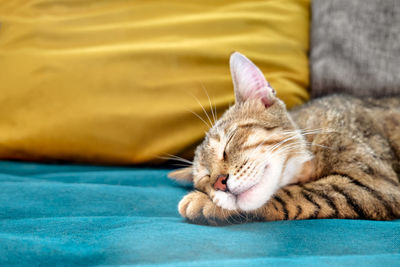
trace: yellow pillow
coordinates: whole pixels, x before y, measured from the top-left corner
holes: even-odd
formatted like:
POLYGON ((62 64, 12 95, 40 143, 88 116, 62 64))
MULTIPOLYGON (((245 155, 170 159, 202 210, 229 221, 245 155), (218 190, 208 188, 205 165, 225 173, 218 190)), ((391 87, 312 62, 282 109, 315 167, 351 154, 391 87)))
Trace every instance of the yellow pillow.
POLYGON ((309 0, 261 1, 237 1, 233 0, 209 1, 190 0, 182 1, 156 1, 42 0, 7 0, 0 3, 0 159, 19 159, 28 160, 51 159, 101 163, 127 164, 153 161, 167 153, 176 154, 193 148, 202 138, 207 126, 191 112, 208 121, 196 99, 211 113, 204 85, 220 116, 234 99, 229 69, 229 56, 234 50, 243 53, 259 66, 269 81, 289 107, 300 104, 308 99, 308 50, 309 0))

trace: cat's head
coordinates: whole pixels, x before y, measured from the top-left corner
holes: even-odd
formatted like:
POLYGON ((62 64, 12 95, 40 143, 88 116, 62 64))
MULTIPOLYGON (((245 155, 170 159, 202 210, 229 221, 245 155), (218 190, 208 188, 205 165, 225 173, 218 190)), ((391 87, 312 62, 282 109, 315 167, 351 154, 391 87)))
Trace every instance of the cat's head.
POLYGON ((225 209, 250 211, 261 207, 276 191, 280 187, 289 183, 297 182, 307 170, 306 164, 311 160, 311 154, 307 150, 305 141, 287 111, 283 102, 276 97, 275 91, 266 80, 260 70, 248 58, 236 52, 231 55, 230 66, 236 101, 215 124, 208 132, 202 143, 197 147, 192 167, 178 170, 170 173, 169 177, 193 181, 194 187, 198 190, 207 193, 215 203, 225 209))

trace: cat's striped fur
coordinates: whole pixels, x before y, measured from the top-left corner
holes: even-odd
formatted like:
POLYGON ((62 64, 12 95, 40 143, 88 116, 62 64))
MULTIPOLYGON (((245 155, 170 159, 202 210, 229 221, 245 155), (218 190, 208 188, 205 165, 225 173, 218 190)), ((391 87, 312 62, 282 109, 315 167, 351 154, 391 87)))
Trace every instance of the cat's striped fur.
POLYGON ((265 219, 272 220, 291 219, 328 218, 349 218, 383 220, 395 219, 400 217, 400 188, 399 184, 400 166, 400 98, 396 98, 377 100, 361 100, 346 96, 337 95, 317 100, 292 112, 292 116, 300 128, 330 128, 336 131, 327 135, 322 133, 307 136, 314 159, 314 175, 318 180, 303 184, 289 185, 279 190, 264 208, 266 214, 265 219))
MULTIPOLYGON (((268 102, 258 100, 259 95, 245 99, 240 99, 244 94, 239 92, 242 96, 236 96, 237 102, 209 132, 205 140, 197 149, 194 164, 191 170, 196 190, 183 198, 178 207, 181 215, 193 222, 212 224, 236 223, 240 222, 326 218, 341 218, 387 220, 400 218, 400 98, 380 99, 358 99, 348 96, 335 95, 315 100, 288 113, 279 99, 271 100, 275 96, 267 94, 268 102), (229 192, 223 192, 214 188, 219 173, 229 173, 233 178, 228 179, 229 192), (260 172, 257 164, 248 164, 255 152, 249 153, 264 146, 263 152, 258 151, 258 158, 267 154, 270 158, 260 172), (267 180, 265 187, 258 186, 265 191, 272 189, 271 193, 255 194, 241 204, 241 195, 267 180), (251 185, 235 191, 240 180, 251 185), (273 165, 279 165, 279 172, 267 172, 273 165), (235 124, 235 136, 231 137, 229 132, 235 124), (271 182, 269 178, 278 175, 275 182, 271 182), (262 177, 253 182, 252 176, 262 177), (243 169, 248 169, 252 174, 246 174, 243 169), (278 155, 276 160, 270 154, 278 155), (234 176, 234 172, 240 172, 240 175, 234 176)), ((235 92, 239 90, 236 83, 235 92)))

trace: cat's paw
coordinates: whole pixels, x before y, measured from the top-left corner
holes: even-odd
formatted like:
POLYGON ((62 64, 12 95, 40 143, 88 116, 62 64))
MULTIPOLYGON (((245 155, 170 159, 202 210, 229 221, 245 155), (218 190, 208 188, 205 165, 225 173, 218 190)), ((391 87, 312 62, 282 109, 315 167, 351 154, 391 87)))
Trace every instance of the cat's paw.
POLYGON ((241 223, 245 222, 246 217, 241 214, 236 210, 232 210, 224 209, 218 206, 210 199, 208 195, 198 191, 194 191, 185 196, 179 203, 178 208, 181 215, 189 220, 189 221, 200 224, 221 225, 228 224, 241 223))

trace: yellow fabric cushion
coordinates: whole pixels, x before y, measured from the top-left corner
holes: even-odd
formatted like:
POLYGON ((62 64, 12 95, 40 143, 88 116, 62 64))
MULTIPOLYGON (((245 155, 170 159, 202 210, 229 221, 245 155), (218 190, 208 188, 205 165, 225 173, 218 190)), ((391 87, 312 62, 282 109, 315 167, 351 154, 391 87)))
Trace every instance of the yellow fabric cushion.
POLYGON ((192 111, 208 121, 196 99, 211 113, 205 87, 220 116, 234 99, 229 69, 229 55, 234 51, 239 51, 254 61, 266 75, 269 81, 289 107, 300 104, 308 99, 308 52, 309 0, 261 1, 237 1, 233 0, 209 1, 187 0, 183 1, 63 0, 7 0, 0 3, 0 158, 32 160, 45 159, 68 160, 86 162, 127 164, 154 161, 165 153, 176 154, 192 148, 201 140, 207 127, 192 111))

